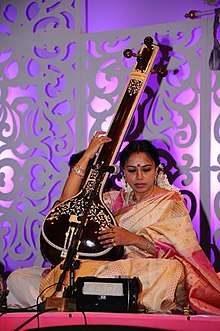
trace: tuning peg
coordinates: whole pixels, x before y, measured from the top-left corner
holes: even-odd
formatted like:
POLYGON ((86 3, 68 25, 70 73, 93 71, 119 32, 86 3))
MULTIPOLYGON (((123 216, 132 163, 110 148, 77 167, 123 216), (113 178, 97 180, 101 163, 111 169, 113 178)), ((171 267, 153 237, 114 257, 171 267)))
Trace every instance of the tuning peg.
POLYGON ((147 36, 144 40, 144 43, 145 45, 150 47, 151 45, 152 47, 153 42, 153 38, 151 36, 147 36))
POLYGON ((188 18, 193 19, 198 18, 199 11, 197 10, 191 10, 183 16, 186 18, 188 18))
POLYGON ((137 57, 137 54, 135 53, 130 49, 125 49, 123 53, 124 57, 129 58, 133 57, 137 57))

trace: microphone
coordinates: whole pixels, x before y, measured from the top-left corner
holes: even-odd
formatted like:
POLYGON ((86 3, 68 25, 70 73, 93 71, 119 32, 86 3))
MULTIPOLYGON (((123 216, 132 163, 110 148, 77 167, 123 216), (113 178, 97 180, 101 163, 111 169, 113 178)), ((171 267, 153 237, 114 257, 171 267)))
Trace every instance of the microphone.
POLYGON ((120 173, 120 167, 117 165, 102 165, 100 169, 98 170, 101 172, 108 172, 114 175, 116 175, 120 173))
POLYGON ((202 17, 202 16, 214 14, 216 12, 213 10, 206 10, 202 11, 196 10, 191 10, 183 16, 186 18, 194 19, 198 18, 202 17))

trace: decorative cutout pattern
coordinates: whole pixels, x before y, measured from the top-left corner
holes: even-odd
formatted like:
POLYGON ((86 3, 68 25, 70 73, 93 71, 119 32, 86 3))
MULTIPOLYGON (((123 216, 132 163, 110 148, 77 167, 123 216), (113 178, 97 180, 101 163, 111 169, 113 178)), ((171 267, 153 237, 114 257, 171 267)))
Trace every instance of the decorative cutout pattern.
MULTIPOLYGON (((220 179, 219 128, 219 109, 220 103, 219 72, 211 73, 208 67, 208 60, 212 45, 212 22, 207 20, 198 20, 185 23, 167 24, 134 30, 92 34, 82 34, 79 25, 80 9, 75 1, 62 1, 38 2, 25 0, 16 3, 8 1, 2 8, 0 20, 0 149, 1 156, 0 173, 1 206, 0 211, 0 258, 5 264, 8 270, 23 266, 44 263, 40 254, 39 239, 41 225, 53 202, 58 197, 68 171, 67 163, 70 154, 85 147, 96 130, 107 130, 113 117, 129 73, 134 63, 134 59, 124 59, 122 55, 124 48, 139 48, 147 33, 153 37, 156 43, 167 45, 162 54, 168 66, 168 76, 161 81, 157 74, 153 74, 142 96, 127 135, 127 140, 142 138, 153 140, 160 149, 161 159, 165 166, 171 181, 182 190, 201 244, 216 269, 220 270, 219 254, 220 242, 220 193, 218 188, 220 179)), ((115 183, 120 184, 117 178, 115 183)))

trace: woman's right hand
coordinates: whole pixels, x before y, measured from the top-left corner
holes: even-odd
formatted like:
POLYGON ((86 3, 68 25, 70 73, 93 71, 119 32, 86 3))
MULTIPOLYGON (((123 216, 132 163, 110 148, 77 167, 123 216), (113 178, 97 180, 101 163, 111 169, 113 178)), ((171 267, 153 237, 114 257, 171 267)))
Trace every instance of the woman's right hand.
POLYGON ((91 140, 91 141, 83 156, 84 157, 90 159, 92 159, 95 155, 99 149, 102 145, 111 141, 112 139, 108 137, 104 131, 97 131, 91 140))
POLYGON ((59 200, 61 202, 70 198, 77 194, 81 188, 82 180, 86 171, 89 161, 89 160, 93 158, 99 149, 103 144, 111 141, 111 138, 107 137, 106 133, 103 131, 98 131, 93 137, 88 147, 79 161, 74 165, 72 170, 69 175, 64 186, 61 196, 59 200), (77 167, 77 172, 73 170, 77 167), (80 173, 79 175, 79 171, 80 169, 80 173))

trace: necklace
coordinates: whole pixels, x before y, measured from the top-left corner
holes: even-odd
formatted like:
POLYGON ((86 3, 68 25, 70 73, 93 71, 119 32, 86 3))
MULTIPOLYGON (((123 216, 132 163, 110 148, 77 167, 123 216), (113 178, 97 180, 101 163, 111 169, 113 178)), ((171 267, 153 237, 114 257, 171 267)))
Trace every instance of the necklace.
POLYGON ((149 191, 151 192, 149 192, 144 195, 138 200, 137 199, 135 195, 135 193, 136 192, 132 191, 129 193, 128 194, 128 201, 129 205, 130 203, 132 204, 140 202, 145 200, 151 196, 152 196, 152 194, 154 190, 154 185, 153 185, 151 190, 149 191))

